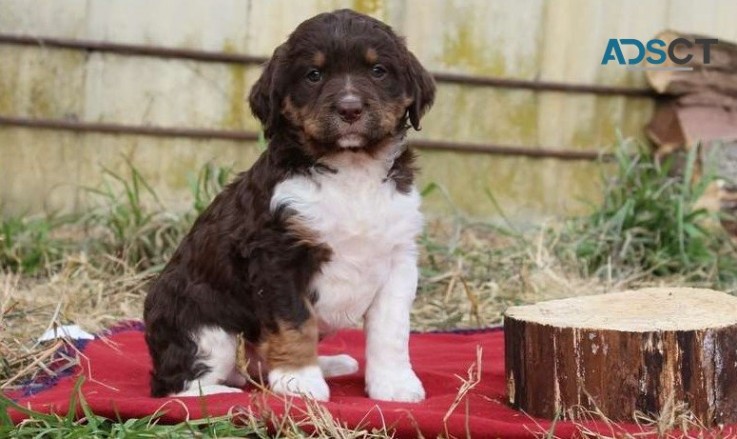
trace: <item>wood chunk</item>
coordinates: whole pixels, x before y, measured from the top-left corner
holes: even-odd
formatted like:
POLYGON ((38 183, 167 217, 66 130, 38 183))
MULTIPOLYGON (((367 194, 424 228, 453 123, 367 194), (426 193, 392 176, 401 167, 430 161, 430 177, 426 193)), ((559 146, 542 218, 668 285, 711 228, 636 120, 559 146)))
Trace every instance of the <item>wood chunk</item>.
POLYGON ((578 419, 584 413, 597 409, 614 421, 632 421, 636 410, 655 417, 670 404, 684 403, 707 426, 737 422, 737 298, 717 291, 691 288, 649 288, 635 291, 571 298, 509 308, 505 314, 505 361, 509 401, 512 406, 536 417, 578 419))
MULTIPOLYGON (((710 64, 703 64, 703 46, 697 45, 689 49, 682 45, 676 46, 676 54, 680 59, 689 53, 694 56, 686 66, 691 67, 692 71, 650 70, 646 71, 647 80, 655 90, 667 96, 660 99, 652 118, 646 128, 646 133, 655 145, 655 153, 659 158, 701 144, 702 155, 697 165, 696 176, 700 174, 705 163, 716 164, 716 172, 722 181, 714 184, 698 202, 698 206, 708 206, 709 210, 722 213, 720 220, 725 230, 737 241, 737 191, 737 44, 721 40, 718 44, 710 46, 710 64), (714 160, 706 160, 705 156, 713 155, 714 160)), ((672 31, 664 31, 655 36, 668 44, 676 38, 684 38, 692 42, 697 38, 711 38, 695 35, 683 34, 672 31)), ((672 67, 677 66, 668 58, 660 67, 672 67)))
MULTIPOLYGON (((726 95, 737 96, 737 44, 721 40, 716 44, 710 46, 710 64, 703 64, 703 45, 694 45, 691 49, 681 45, 676 46, 675 53, 678 58, 683 58, 689 54, 694 56, 684 67, 693 67, 693 71, 651 70, 645 72, 649 84, 660 94, 679 95, 710 92, 726 95)), ((668 30, 659 33, 655 38, 663 40, 668 45, 677 38, 685 38, 692 42, 697 38, 711 38, 704 36, 685 34, 668 30)), ((665 67, 673 67, 678 66, 666 57, 666 61, 658 66, 665 67)))
POLYGON ((737 141, 737 105, 733 111, 720 106, 688 106, 672 102, 659 105, 646 129, 648 136, 657 146, 656 153, 661 156, 683 147, 687 149, 698 143, 731 143, 737 141))

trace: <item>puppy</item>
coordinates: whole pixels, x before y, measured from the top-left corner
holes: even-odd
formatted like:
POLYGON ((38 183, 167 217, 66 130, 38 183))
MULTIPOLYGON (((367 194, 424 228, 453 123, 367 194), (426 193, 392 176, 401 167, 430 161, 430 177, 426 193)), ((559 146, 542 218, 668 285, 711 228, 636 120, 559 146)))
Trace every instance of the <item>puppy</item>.
POLYGON ((426 393, 412 369, 408 353, 409 315, 418 279, 416 237, 421 230, 420 197, 413 184, 413 155, 404 138, 410 125, 418 130, 421 117, 433 102, 435 90, 433 79, 387 24, 347 9, 318 15, 300 24, 284 44, 278 47, 251 91, 249 101, 253 113, 262 123, 269 146, 253 166, 222 191, 196 222, 158 278, 152 284, 145 302, 146 339, 153 362, 151 392, 153 396, 205 394, 238 391, 247 381, 236 369, 236 337, 240 333, 247 343, 250 370, 263 372, 273 392, 329 400, 329 390, 324 377, 357 371, 358 363, 348 356, 318 357, 317 344, 321 334, 363 323, 366 335, 365 387, 370 398, 393 401, 420 401, 426 393))

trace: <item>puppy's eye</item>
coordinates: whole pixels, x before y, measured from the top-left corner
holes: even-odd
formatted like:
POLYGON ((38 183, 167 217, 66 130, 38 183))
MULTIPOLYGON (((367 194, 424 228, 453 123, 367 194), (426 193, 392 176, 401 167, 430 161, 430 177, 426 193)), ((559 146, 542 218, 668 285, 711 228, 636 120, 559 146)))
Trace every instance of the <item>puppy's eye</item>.
POLYGON ((371 75, 375 78, 380 79, 384 77, 388 73, 386 68, 383 65, 379 64, 375 64, 371 69, 371 75))
POLYGON ((313 83, 315 83, 319 82, 322 78, 322 72, 321 72, 317 69, 314 68, 309 70, 306 76, 307 80, 313 83))

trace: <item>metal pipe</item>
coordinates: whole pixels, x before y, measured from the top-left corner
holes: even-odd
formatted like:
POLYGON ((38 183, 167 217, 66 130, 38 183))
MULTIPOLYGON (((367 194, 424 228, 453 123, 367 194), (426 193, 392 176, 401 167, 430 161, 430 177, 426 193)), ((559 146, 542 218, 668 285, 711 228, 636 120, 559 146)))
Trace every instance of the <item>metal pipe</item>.
POLYGON ((567 161, 595 161, 599 159, 605 160, 609 160, 609 154, 592 151, 522 146, 517 146, 493 144, 487 144, 464 142, 455 142, 439 140, 419 139, 412 139, 407 142, 412 146, 420 149, 448 151, 470 153, 479 153, 504 156, 518 156, 531 158, 548 159, 555 159, 567 161))
POLYGON ((215 139, 249 141, 257 141, 259 137, 258 133, 245 131, 221 130, 213 129, 164 127, 137 125, 130 125, 110 123, 87 122, 72 120, 18 117, 10 116, 0 116, 0 125, 41 129, 60 130, 80 132, 92 132, 119 135, 123 134, 140 135, 156 137, 180 137, 198 139, 215 139))
MULTIPOLYGON (((184 59, 202 62, 230 63, 248 65, 259 65, 268 61, 267 57, 222 52, 140 45, 51 37, 44 37, 4 34, 0 34, 0 44, 9 44, 102 52, 107 53, 174 59, 184 59)), ((649 89, 591 84, 571 84, 558 82, 502 78, 444 72, 433 73, 436 80, 441 83, 501 88, 523 89, 537 91, 623 96, 642 98, 652 98, 656 96, 655 92, 649 89)))
MULTIPOLYGON (((92 132, 118 135, 122 134, 151 136, 156 137, 180 137, 198 139, 214 139, 244 141, 257 141, 260 135, 256 132, 212 129, 165 127, 88 122, 69 120, 0 116, 0 126, 7 126, 80 132, 92 132)), ((471 153, 479 153, 506 156, 518 156, 541 159, 578 160, 593 161, 601 158, 607 160, 609 155, 599 153, 595 151, 588 151, 489 144, 420 139, 409 140, 409 145, 421 149, 471 153)))
POLYGON ((28 36, 20 35, 0 34, 0 44, 6 44, 67 49, 139 56, 174 59, 185 59, 203 62, 246 64, 260 65, 266 62, 268 58, 260 56, 254 56, 223 52, 202 51, 183 48, 176 48, 128 44, 100 41, 70 39, 66 38, 28 36))
POLYGON ((443 83, 455 84, 473 86, 482 86, 502 88, 510 88, 525 89, 535 91, 560 92, 567 93, 583 93, 601 95, 626 96, 640 98, 655 98, 659 95, 652 90, 648 89, 617 86, 611 86, 591 84, 573 84, 557 82, 543 81, 536 81, 479 76, 451 73, 437 72, 433 74, 436 81, 443 83))

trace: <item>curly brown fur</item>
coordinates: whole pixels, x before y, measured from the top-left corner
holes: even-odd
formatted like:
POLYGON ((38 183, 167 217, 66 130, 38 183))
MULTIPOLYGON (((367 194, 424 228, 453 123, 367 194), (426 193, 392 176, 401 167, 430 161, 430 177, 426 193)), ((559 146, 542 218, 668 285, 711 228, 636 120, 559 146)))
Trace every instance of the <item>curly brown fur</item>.
MULTIPOLYGON (((152 359, 151 394, 161 397, 182 391, 188 384, 211 370, 197 343, 197 330, 218 326, 229 334, 242 334, 246 342, 275 352, 273 356, 280 365, 314 360, 316 353, 315 317, 310 303, 319 300, 319 292, 310 290, 311 279, 332 256, 332 249, 295 218, 288 206, 269 206, 276 184, 296 175, 318 178, 321 174, 339 172, 317 161, 321 158, 351 150, 371 154, 391 139, 402 138, 409 124, 419 130, 419 120, 434 99, 434 81, 389 27, 375 19, 347 10, 318 15, 300 25, 285 43, 277 48, 251 92, 248 100, 255 116, 262 122, 270 146, 248 171, 239 175, 199 217, 159 276, 152 283, 145 304, 146 339, 152 359), (359 97, 362 107, 361 118, 348 124, 335 109, 348 93, 359 97), (351 137, 350 147, 340 146, 346 136, 351 137), (321 68, 319 76, 310 72, 321 68)), ((413 154, 407 149, 400 154, 386 177, 394 181, 398 191, 408 191, 413 181, 413 154)))

